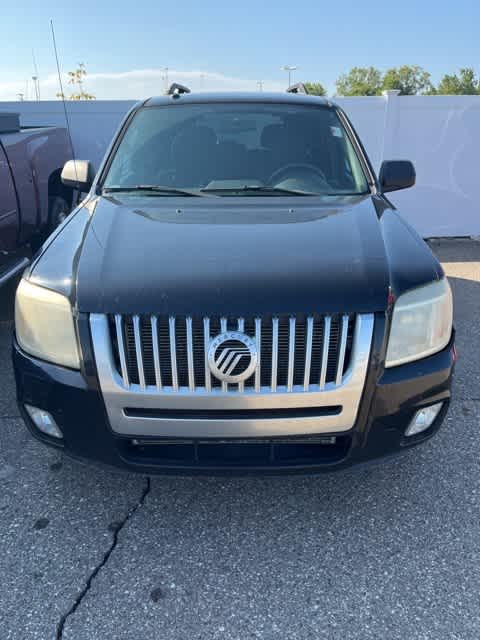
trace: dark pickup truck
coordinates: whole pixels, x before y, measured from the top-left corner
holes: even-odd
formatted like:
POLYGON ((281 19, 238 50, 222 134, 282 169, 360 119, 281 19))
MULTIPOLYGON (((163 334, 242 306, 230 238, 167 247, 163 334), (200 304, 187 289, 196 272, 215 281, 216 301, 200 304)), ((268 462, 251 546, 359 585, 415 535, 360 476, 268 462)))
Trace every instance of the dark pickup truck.
POLYGON ((455 356, 451 290, 441 266, 424 242, 398 213, 386 194, 415 184, 413 164, 404 160, 384 161, 378 179, 350 122, 342 110, 328 100, 303 94, 190 94, 176 86, 171 95, 145 100, 128 114, 95 178, 87 161, 68 162, 61 175, 65 183, 89 195, 51 238, 23 277, 16 295, 16 334, 13 353, 20 411, 32 433, 45 443, 63 449, 68 455, 143 472, 286 472, 331 470, 403 451, 436 433, 448 409, 455 356))
POLYGON ((0 112, 0 285, 16 275, 27 265, 32 252, 65 217, 71 209, 73 190, 62 184, 60 177, 62 167, 71 157, 66 130, 62 128, 50 127, 21 128, 18 114, 0 112))

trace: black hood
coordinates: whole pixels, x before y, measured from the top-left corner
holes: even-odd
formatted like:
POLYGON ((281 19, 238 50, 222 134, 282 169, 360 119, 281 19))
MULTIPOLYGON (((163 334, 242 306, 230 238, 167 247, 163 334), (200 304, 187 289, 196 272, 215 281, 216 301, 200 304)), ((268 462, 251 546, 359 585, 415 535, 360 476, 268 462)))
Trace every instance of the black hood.
POLYGON ((104 313, 220 314, 237 315, 276 313, 281 314, 310 312, 371 312, 385 309, 387 305, 389 270, 380 225, 371 197, 325 198, 189 198, 123 197, 99 198, 85 235, 77 266, 77 304, 80 311, 104 313))

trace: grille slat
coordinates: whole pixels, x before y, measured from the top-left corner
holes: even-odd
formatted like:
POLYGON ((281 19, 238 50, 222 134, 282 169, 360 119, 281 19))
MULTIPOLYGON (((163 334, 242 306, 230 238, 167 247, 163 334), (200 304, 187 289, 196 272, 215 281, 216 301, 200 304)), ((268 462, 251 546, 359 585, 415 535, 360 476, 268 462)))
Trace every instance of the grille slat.
POLYGON ((126 362, 125 348, 124 341, 123 329, 122 316, 118 315, 115 316, 116 336, 116 342, 117 350, 119 354, 121 366, 121 372, 125 388, 129 388, 129 381, 128 368, 126 362))
MULTIPOLYGON (((239 318, 237 323, 238 331, 243 333, 245 329, 245 325, 244 318, 239 318)), ((243 393, 244 389, 244 383, 242 380, 238 385, 238 391, 243 393)))
POLYGON ((203 321, 204 325, 204 369, 205 383, 205 387, 207 391, 211 391, 211 375, 208 360, 208 347, 210 340, 210 319, 205 317, 203 321))
POLYGON ((325 386, 326 378, 327 374, 328 358, 330 342, 331 322, 331 316, 324 317, 323 343, 322 354, 321 370, 320 377, 320 387, 322 390, 325 386))
POLYGON ((255 322, 255 334, 258 360, 256 369, 255 374, 255 391, 260 391, 261 383, 261 362, 262 358, 261 345, 261 319, 256 317, 255 322))
POLYGON ((190 392, 195 390, 194 362, 193 349, 192 324, 192 320, 189 316, 186 319, 187 343, 187 348, 188 370, 188 384, 190 392))
POLYGON ((348 328, 348 316, 344 315, 342 319, 341 336, 340 340, 339 355, 337 363, 336 378, 335 382, 338 387, 341 383, 343 373, 344 363, 346 348, 348 328))
POLYGON ((307 328, 306 351, 305 358, 304 381, 304 391, 308 390, 309 385, 310 381, 310 377, 312 354, 313 330, 313 318, 309 317, 307 321, 307 328))
POLYGON ((340 386, 350 363, 355 323, 355 315, 318 316, 314 315, 251 317, 215 317, 205 318, 178 316, 122 316, 118 314, 110 318, 113 359, 126 389, 136 384, 142 389, 153 389, 160 393, 176 392, 189 393, 203 392, 258 393, 312 392, 340 386), (218 379, 211 373, 208 360, 208 351, 211 339, 227 331, 240 331, 256 341, 258 356, 257 367, 249 378, 236 384, 229 384, 218 379))
POLYGON ((156 386, 159 391, 162 389, 162 381, 160 363, 159 349, 158 342, 158 320, 156 316, 152 316, 151 319, 152 345, 154 365, 155 375, 155 382, 156 386))
POLYGON ((275 392, 277 388, 278 364, 278 331, 279 321, 277 317, 272 320, 272 354, 271 377, 271 391, 275 392))
POLYGON ((296 319, 292 316, 289 320, 289 343, 288 366, 287 390, 291 392, 293 385, 294 370, 295 354, 295 339, 296 319))
POLYGON ((139 316, 133 316, 134 333, 135 349, 139 379, 139 383, 142 389, 144 389, 146 385, 145 382, 145 373, 143 363, 142 344, 140 334, 140 320, 139 316))
MULTIPOLYGON (((222 333, 226 332, 228 328, 228 324, 227 319, 228 318, 222 317, 220 321, 220 329, 222 333)), ((221 385, 222 391, 227 391, 228 389, 228 384, 222 380, 221 385)))
POLYGON ((177 361, 176 352, 177 348, 176 339, 176 326, 175 317, 169 317, 169 324, 170 354, 171 364, 172 382, 172 386, 174 391, 178 391, 178 378, 177 361))

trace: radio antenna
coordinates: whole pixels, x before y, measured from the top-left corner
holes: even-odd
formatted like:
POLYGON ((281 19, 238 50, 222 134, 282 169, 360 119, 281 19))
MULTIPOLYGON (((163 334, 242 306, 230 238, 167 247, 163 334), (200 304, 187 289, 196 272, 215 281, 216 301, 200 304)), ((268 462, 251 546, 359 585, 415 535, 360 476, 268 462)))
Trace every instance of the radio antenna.
POLYGON ((61 71, 60 67, 55 35, 53 20, 50 20, 51 31, 58 76, 59 83, 60 89, 60 95, 62 100, 66 124, 71 150, 72 158, 74 162, 75 172, 75 176, 78 182, 77 169, 75 159, 75 154, 73 142, 71 134, 70 124, 66 104, 65 97, 61 75, 61 71))

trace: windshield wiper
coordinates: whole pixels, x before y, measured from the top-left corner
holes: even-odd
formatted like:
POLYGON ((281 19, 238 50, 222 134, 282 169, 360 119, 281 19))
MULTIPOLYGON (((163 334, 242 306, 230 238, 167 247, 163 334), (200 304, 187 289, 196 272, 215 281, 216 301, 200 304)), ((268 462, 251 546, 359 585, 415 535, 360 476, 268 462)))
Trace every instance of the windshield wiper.
POLYGON ((306 196, 321 195, 316 193, 299 190, 270 186, 258 185, 245 185, 238 187, 206 187, 199 190, 203 193, 217 193, 219 194, 224 193, 228 194, 235 193, 245 194, 246 193, 259 193, 267 195, 297 195, 306 196))
POLYGON ((193 191, 158 185, 137 185, 133 186, 121 186, 103 187, 103 193, 132 192, 137 192, 141 191, 153 193, 161 195, 174 195, 185 196, 200 197, 203 195, 197 191, 193 191))

